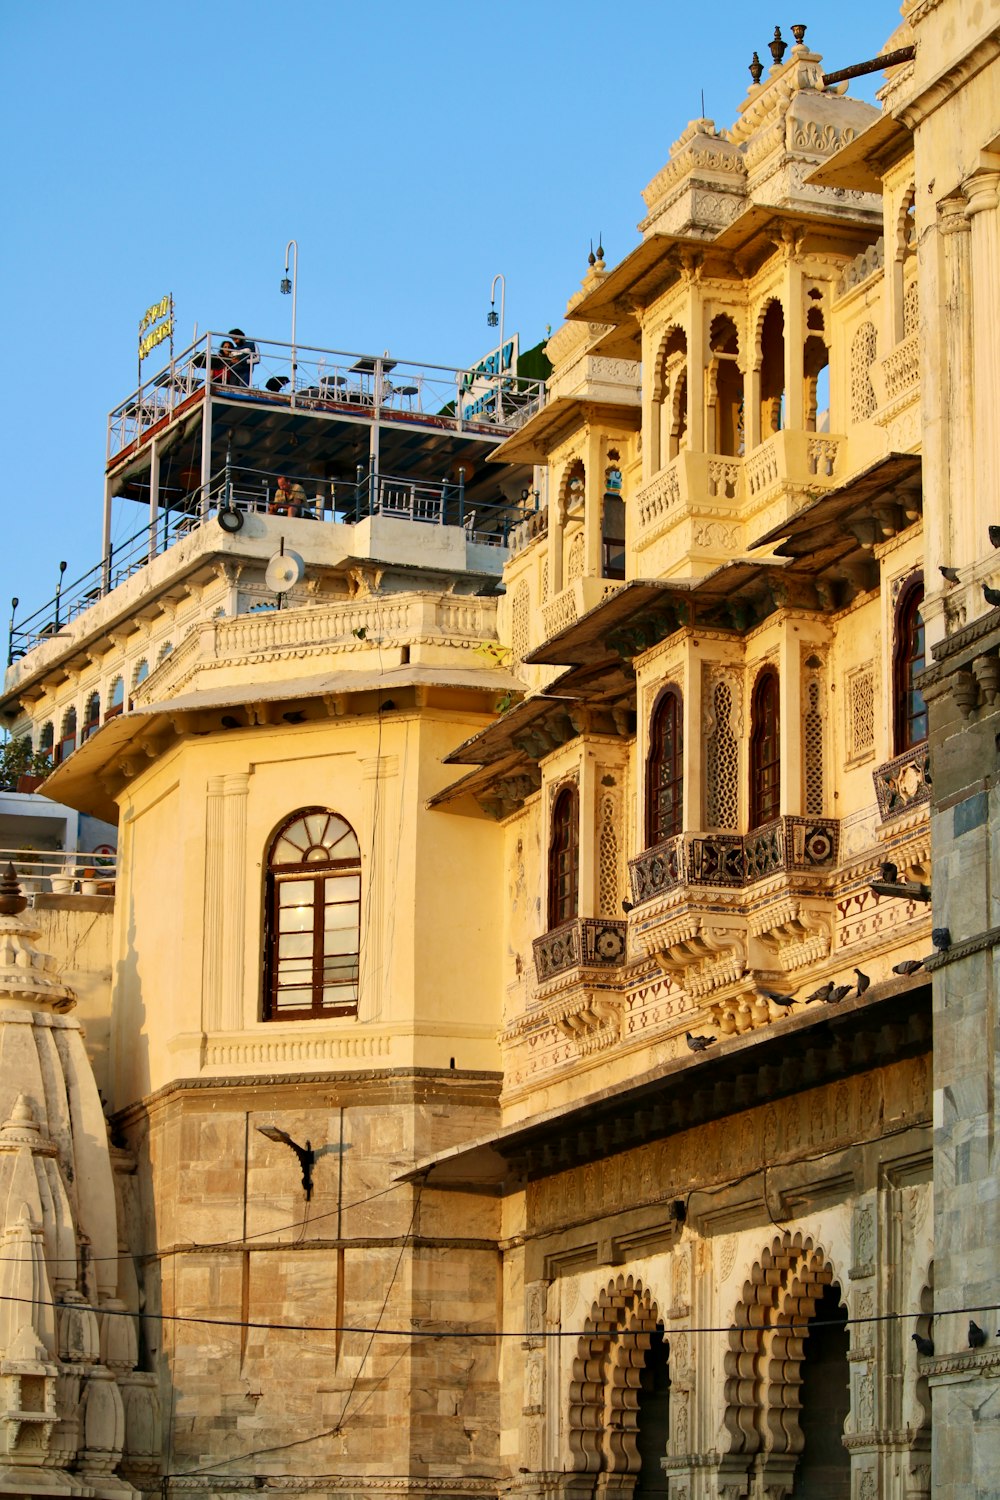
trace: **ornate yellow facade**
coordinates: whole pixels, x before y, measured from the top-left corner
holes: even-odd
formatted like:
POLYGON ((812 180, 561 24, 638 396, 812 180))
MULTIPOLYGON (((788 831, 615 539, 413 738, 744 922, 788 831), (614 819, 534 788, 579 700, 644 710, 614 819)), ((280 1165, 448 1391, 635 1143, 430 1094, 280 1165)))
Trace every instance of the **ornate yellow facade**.
POLYGON ((147 1494, 283 1492, 695 1500, 992 1496, 1000 1466, 996 1127, 997 609, 1000 429, 1000 39, 998 6, 915 0, 892 38, 879 109, 853 100, 795 26, 725 128, 694 120, 644 192, 638 245, 613 267, 598 249, 549 344, 545 396, 498 388, 495 424, 393 402, 376 359, 351 411, 332 384, 214 388, 210 347, 165 416, 136 402, 108 483, 128 497, 139 473, 154 497, 178 451, 197 480, 173 543, 10 667, 4 704, 38 744, 97 698, 108 710, 48 779, 52 797, 119 825, 107 1050, 97 1061, 115 1132, 121 1255, 135 1277, 136 1377, 158 1376, 163 1460, 108 1439, 104 1466, 147 1494), (316 519, 234 499, 232 448, 250 427, 273 468, 289 431, 314 465, 316 519), (347 512, 338 463, 368 423, 371 461, 347 512), (275 551, 302 555, 277 608, 265 608, 275 551), (407 442, 413 481, 380 476, 394 441, 407 442), (498 487, 511 499, 487 536, 484 496, 498 487))

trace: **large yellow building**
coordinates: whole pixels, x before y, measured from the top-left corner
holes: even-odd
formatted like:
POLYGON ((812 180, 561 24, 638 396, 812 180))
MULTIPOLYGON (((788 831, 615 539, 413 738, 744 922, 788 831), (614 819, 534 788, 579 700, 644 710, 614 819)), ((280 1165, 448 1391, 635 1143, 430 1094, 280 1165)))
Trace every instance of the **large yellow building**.
POLYGON ((1 1146, 71 1180, 94 1123, 62 1123, 81 1065, 52 1073, 46 1037, 73 1002, 65 986, 14 984, 42 932, 57 946, 81 902, 113 927, 107 1003, 86 995, 116 1148, 72 1199, 77 1251, 56 1250, 43 1189, 9 1190, 5 1233, 38 1240, 33 1319, 0 1345, 0 1379, 38 1381, 52 1420, 27 1422, 9 1389, 0 1493, 159 1494, 273 1492, 642 1497, 984 1497, 999 1494, 995 915, 999 617, 984 591, 997 577, 1000 341, 1000 13, 958 0, 915 0, 888 44, 880 110, 853 100, 804 37, 775 38, 731 126, 692 121, 645 192, 639 244, 611 269, 598 250, 549 345, 545 388, 498 360, 475 378, 374 359, 207 338, 112 412, 107 501, 148 505, 133 555, 107 555, 82 606, 22 628, 4 692, 9 722, 58 759, 46 792, 119 828, 115 896, 36 894, 33 927, 9 895, 0 978, 22 1009, 2 1013, 1 1146), (96 1282, 83 1244, 117 1184, 115 1272, 96 1282), (71 1347, 41 1310, 75 1300, 104 1334, 71 1347), (114 1314, 138 1331, 117 1364, 104 1351, 114 1314), (35 1373, 12 1368, 31 1338, 35 1373))

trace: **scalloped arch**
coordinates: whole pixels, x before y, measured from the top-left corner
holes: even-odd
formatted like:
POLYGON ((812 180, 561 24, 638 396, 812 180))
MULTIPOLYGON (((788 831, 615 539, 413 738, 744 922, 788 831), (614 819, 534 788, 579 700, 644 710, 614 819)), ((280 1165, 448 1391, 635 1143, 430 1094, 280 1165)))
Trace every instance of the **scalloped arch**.
POLYGON ((807 1325, 825 1288, 837 1281, 824 1251, 807 1236, 785 1232, 775 1238, 754 1265, 735 1310, 724 1367, 726 1411, 725 1424, 730 1436, 730 1453, 750 1456, 761 1451, 796 1456, 803 1450, 803 1438, 799 1422, 801 1374, 807 1325))
POLYGON ((636 1476, 641 1466, 636 1442, 641 1380, 646 1354, 659 1320, 658 1308, 640 1279, 620 1275, 604 1288, 592 1307, 573 1362, 569 1403, 569 1438, 574 1470, 591 1473, 606 1472, 636 1476))

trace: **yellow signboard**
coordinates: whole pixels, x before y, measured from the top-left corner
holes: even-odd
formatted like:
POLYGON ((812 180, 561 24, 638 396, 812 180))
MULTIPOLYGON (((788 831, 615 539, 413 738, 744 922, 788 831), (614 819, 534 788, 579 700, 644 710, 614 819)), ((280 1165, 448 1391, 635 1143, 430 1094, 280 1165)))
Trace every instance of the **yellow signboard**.
POLYGON ((140 361, 146 357, 157 345, 173 334, 173 309, 172 296, 168 294, 147 309, 139 326, 139 342, 138 351, 140 361))

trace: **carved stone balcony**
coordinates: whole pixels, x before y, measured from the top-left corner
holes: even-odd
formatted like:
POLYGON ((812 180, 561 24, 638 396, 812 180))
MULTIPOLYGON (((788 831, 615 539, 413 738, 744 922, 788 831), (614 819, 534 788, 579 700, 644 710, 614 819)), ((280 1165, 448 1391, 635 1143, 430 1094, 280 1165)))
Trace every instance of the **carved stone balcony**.
POLYGON ((924 743, 907 751, 875 769, 873 777, 877 801, 882 822, 898 816, 930 800, 932 791, 928 745, 924 743))
POLYGON ((547 535, 548 525, 548 510, 547 506, 530 514, 513 528, 509 534, 508 543, 511 559, 534 541, 547 535))
POLYGON ((919 395, 920 377, 920 347, 918 335, 914 334, 902 341, 873 369, 872 374, 879 408, 894 407, 917 399, 919 395))
POLYGON ((533 946, 536 975, 539 983, 570 970, 580 968, 614 969, 625 961, 627 923, 617 919, 575 918, 534 940, 533 946))
POLYGON ((621 920, 587 918, 570 920, 534 941, 534 961, 542 1005, 541 1014, 567 1038, 582 1055, 613 1045, 620 1037, 623 999, 618 986, 618 972, 626 957, 627 924, 621 920))
POLYGON ((725 833, 679 835, 645 851, 628 862, 633 899, 636 905, 681 885, 741 888, 783 872, 825 872, 837 866, 840 820, 784 816, 745 835, 725 833))
POLYGON ((630 881, 636 908, 632 918, 634 944, 696 998, 723 989, 737 1008, 751 1006, 741 1024, 755 1024, 752 999, 732 988, 746 985, 745 973, 786 974, 822 959, 830 950, 832 930, 831 898, 820 881, 808 876, 825 876, 837 866, 840 827, 838 820, 784 816, 745 835, 726 833, 678 835, 629 861, 630 881))
POLYGON ((543 606, 543 615, 545 638, 550 639, 600 603, 603 598, 621 586, 621 581, 594 577, 578 577, 543 606))
POLYGON ((685 522, 687 530, 682 540, 685 548, 717 559, 746 550, 745 521, 751 515, 754 519, 752 536, 758 536, 793 513, 805 500, 839 484, 846 467, 846 441, 840 436, 789 429, 773 435, 744 457, 683 451, 636 492, 637 548, 644 548, 685 522))

